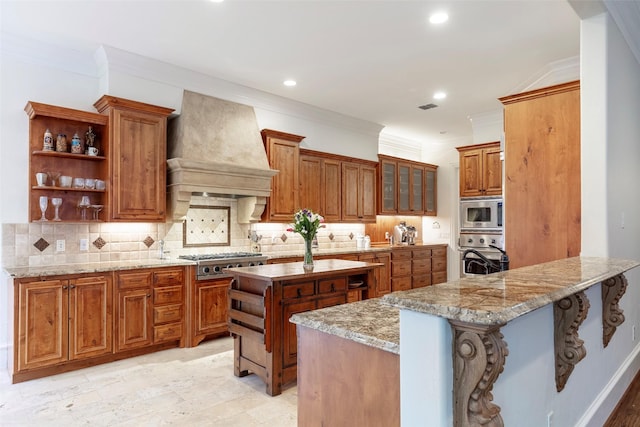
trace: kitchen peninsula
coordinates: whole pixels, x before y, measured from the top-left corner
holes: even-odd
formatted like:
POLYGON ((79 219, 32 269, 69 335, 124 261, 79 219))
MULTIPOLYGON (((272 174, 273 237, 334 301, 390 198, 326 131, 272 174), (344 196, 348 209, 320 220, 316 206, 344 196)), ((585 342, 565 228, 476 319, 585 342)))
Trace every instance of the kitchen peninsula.
MULTIPOLYGON (((492 402, 492 388, 505 366, 505 360, 509 352, 500 328, 522 327, 525 315, 539 309, 541 314, 548 314, 547 305, 553 305, 554 339, 549 342, 556 359, 541 362, 556 367, 555 384, 557 393, 561 393, 574 367, 587 355, 577 331, 590 306, 586 293, 593 286, 601 283, 602 313, 602 344, 605 348, 624 319, 618 303, 625 291, 627 282, 623 273, 640 265, 635 261, 601 258, 575 257, 489 275, 463 279, 429 287, 393 293, 366 303, 388 305, 399 309, 399 320, 379 310, 378 324, 386 319, 389 327, 399 323, 401 372, 400 379, 402 417, 408 424, 469 426, 485 424, 503 426, 501 408, 492 402), (419 394, 407 387, 406 383, 418 384, 419 394), (451 332, 444 331, 444 323, 449 323, 451 332), (451 353, 453 347, 453 360, 444 356, 451 353)), ((333 356, 326 340, 349 341, 348 345, 373 348, 375 352, 393 353, 392 347, 380 345, 380 337, 361 325, 373 315, 362 315, 362 305, 350 312, 349 305, 293 315, 291 321, 298 325, 299 341, 299 371, 298 394, 299 426, 320 425, 322 420, 315 417, 366 413, 348 400, 341 401, 326 396, 326 386, 317 375, 316 354, 325 351, 325 358, 333 356), (307 418, 307 414, 314 414, 315 419, 307 418)), ((380 386, 366 390, 367 399, 360 403, 374 408, 390 399, 388 388, 380 386)), ((340 382, 341 394, 357 393, 358 384, 340 382)), ((504 425, 515 425, 529 414, 509 412, 515 418, 505 418, 504 425)), ((386 367, 367 374, 377 375, 385 369, 396 370, 398 361, 391 357, 386 367)), ((339 365, 335 364, 332 378, 340 378, 339 365)), ((370 305, 370 309, 377 313, 381 305, 370 305)), ((523 365, 514 368, 525 370, 530 367, 523 365)), ((531 334, 533 330, 527 329, 525 335, 531 334)), ((514 347, 513 352, 523 351, 514 347)), ((540 425, 537 419, 532 425, 540 425)))
POLYGON ((347 303, 347 295, 350 290, 361 290, 366 298, 376 290, 375 271, 381 264, 337 259, 315 260, 313 272, 305 272, 302 262, 271 264, 258 266, 231 268, 226 271, 235 274, 229 292, 229 330, 234 339, 234 375, 244 376, 251 372, 259 376, 266 384, 266 392, 270 395, 280 395, 283 386, 293 383, 297 377, 297 349, 296 326, 288 321, 292 314, 343 304, 347 303))

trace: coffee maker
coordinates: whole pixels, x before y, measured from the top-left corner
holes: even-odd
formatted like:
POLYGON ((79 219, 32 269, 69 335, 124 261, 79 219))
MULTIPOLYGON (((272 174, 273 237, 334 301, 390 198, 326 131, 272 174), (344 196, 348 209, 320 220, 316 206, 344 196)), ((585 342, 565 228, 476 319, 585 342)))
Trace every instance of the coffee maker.
POLYGON ((414 245, 417 235, 417 231, 415 227, 410 225, 406 225, 404 220, 394 227, 394 241, 396 244, 407 245, 414 245))

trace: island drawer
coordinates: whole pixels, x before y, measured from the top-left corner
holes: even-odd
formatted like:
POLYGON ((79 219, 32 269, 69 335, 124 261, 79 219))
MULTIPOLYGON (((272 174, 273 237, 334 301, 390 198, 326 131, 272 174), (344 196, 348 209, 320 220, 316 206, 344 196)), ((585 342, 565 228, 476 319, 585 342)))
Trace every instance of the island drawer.
POLYGON ((183 269, 171 269, 173 270, 158 271, 153 273, 153 280, 154 286, 161 286, 179 284, 184 284, 184 278, 183 269))
POLYGON ((320 294, 338 292, 344 291, 347 289, 347 285, 346 278, 337 278, 333 279, 318 280, 318 293, 320 294))
POLYGON ((314 295, 315 291, 315 284, 312 280, 311 282, 304 282, 300 283, 286 284, 283 288, 283 298, 285 299, 300 298, 314 295))
POLYGON ((178 322, 182 320, 182 304, 177 304, 173 305, 170 305, 158 307, 154 307, 154 324, 157 324, 173 322, 178 322))
POLYGON ((151 283, 151 278, 152 274, 149 270, 145 272, 125 273, 117 273, 117 284, 119 289, 134 288, 149 286, 151 283))
POLYGON ((154 304, 160 304, 181 303, 183 300, 183 286, 181 285, 179 286, 168 286, 160 288, 153 288, 154 304))

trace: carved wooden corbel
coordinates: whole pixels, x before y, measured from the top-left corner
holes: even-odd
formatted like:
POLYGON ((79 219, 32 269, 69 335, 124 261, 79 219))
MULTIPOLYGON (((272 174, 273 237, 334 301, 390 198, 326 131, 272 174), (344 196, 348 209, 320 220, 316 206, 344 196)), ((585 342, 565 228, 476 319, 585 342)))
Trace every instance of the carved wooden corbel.
POLYGON ((625 321, 623 311, 618 304, 625 292, 627 287, 627 280, 623 273, 602 282, 601 286, 602 302, 603 339, 603 344, 606 348, 617 328, 625 321))
POLYGON ((567 381, 575 366, 580 361, 586 356, 586 350, 584 347, 584 341, 579 338, 578 333, 578 328, 587 315, 590 304, 584 292, 579 292, 554 303, 554 332, 555 356, 556 388, 558 392, 562 391, 565 386, 567 381))
POLYGON ((453 330, 453 347, 454 393, 453 414, 455 427, 480 426, 503 427, 503 421, 500 415, 500 407, 492 402, 493 398, 491 392, 493 385, 504 368, 505 359, 508 354, 507 345, 500 330, 501 325, 484 326, 449 320, 453 330))

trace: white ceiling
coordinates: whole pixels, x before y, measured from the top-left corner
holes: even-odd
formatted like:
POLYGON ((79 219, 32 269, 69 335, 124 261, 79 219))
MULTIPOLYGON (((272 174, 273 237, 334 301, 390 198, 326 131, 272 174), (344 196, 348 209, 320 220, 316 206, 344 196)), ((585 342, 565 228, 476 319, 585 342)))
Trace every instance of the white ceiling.
POLYGON ((386 126, 385 133, 417 141, 448 140, 471 136, 470 116, 498 110, 501 105, 496 98, 514 93, 552 63, 579 55, 579 17, 565 0, 350 1, 305 0, 291 1, 255 1, 225 0, 222 4, 208 1, 124 1, 102 0, 66 1, 2 1, 2 31, 91 53, 102 44, 173 64, 236 83, 386 126), (446 10, 451 19, 439 27, 428 24, 428 15, 435 10, 446 10), (444 101, 434 101, 431 95, 437 90, 445 90, 449 95, 444 101), (295 88, 283 87, 282 81, 289 78, 298 80, 295 88), (416 107, 433 102, 439 108, 424 111, 416 107))

